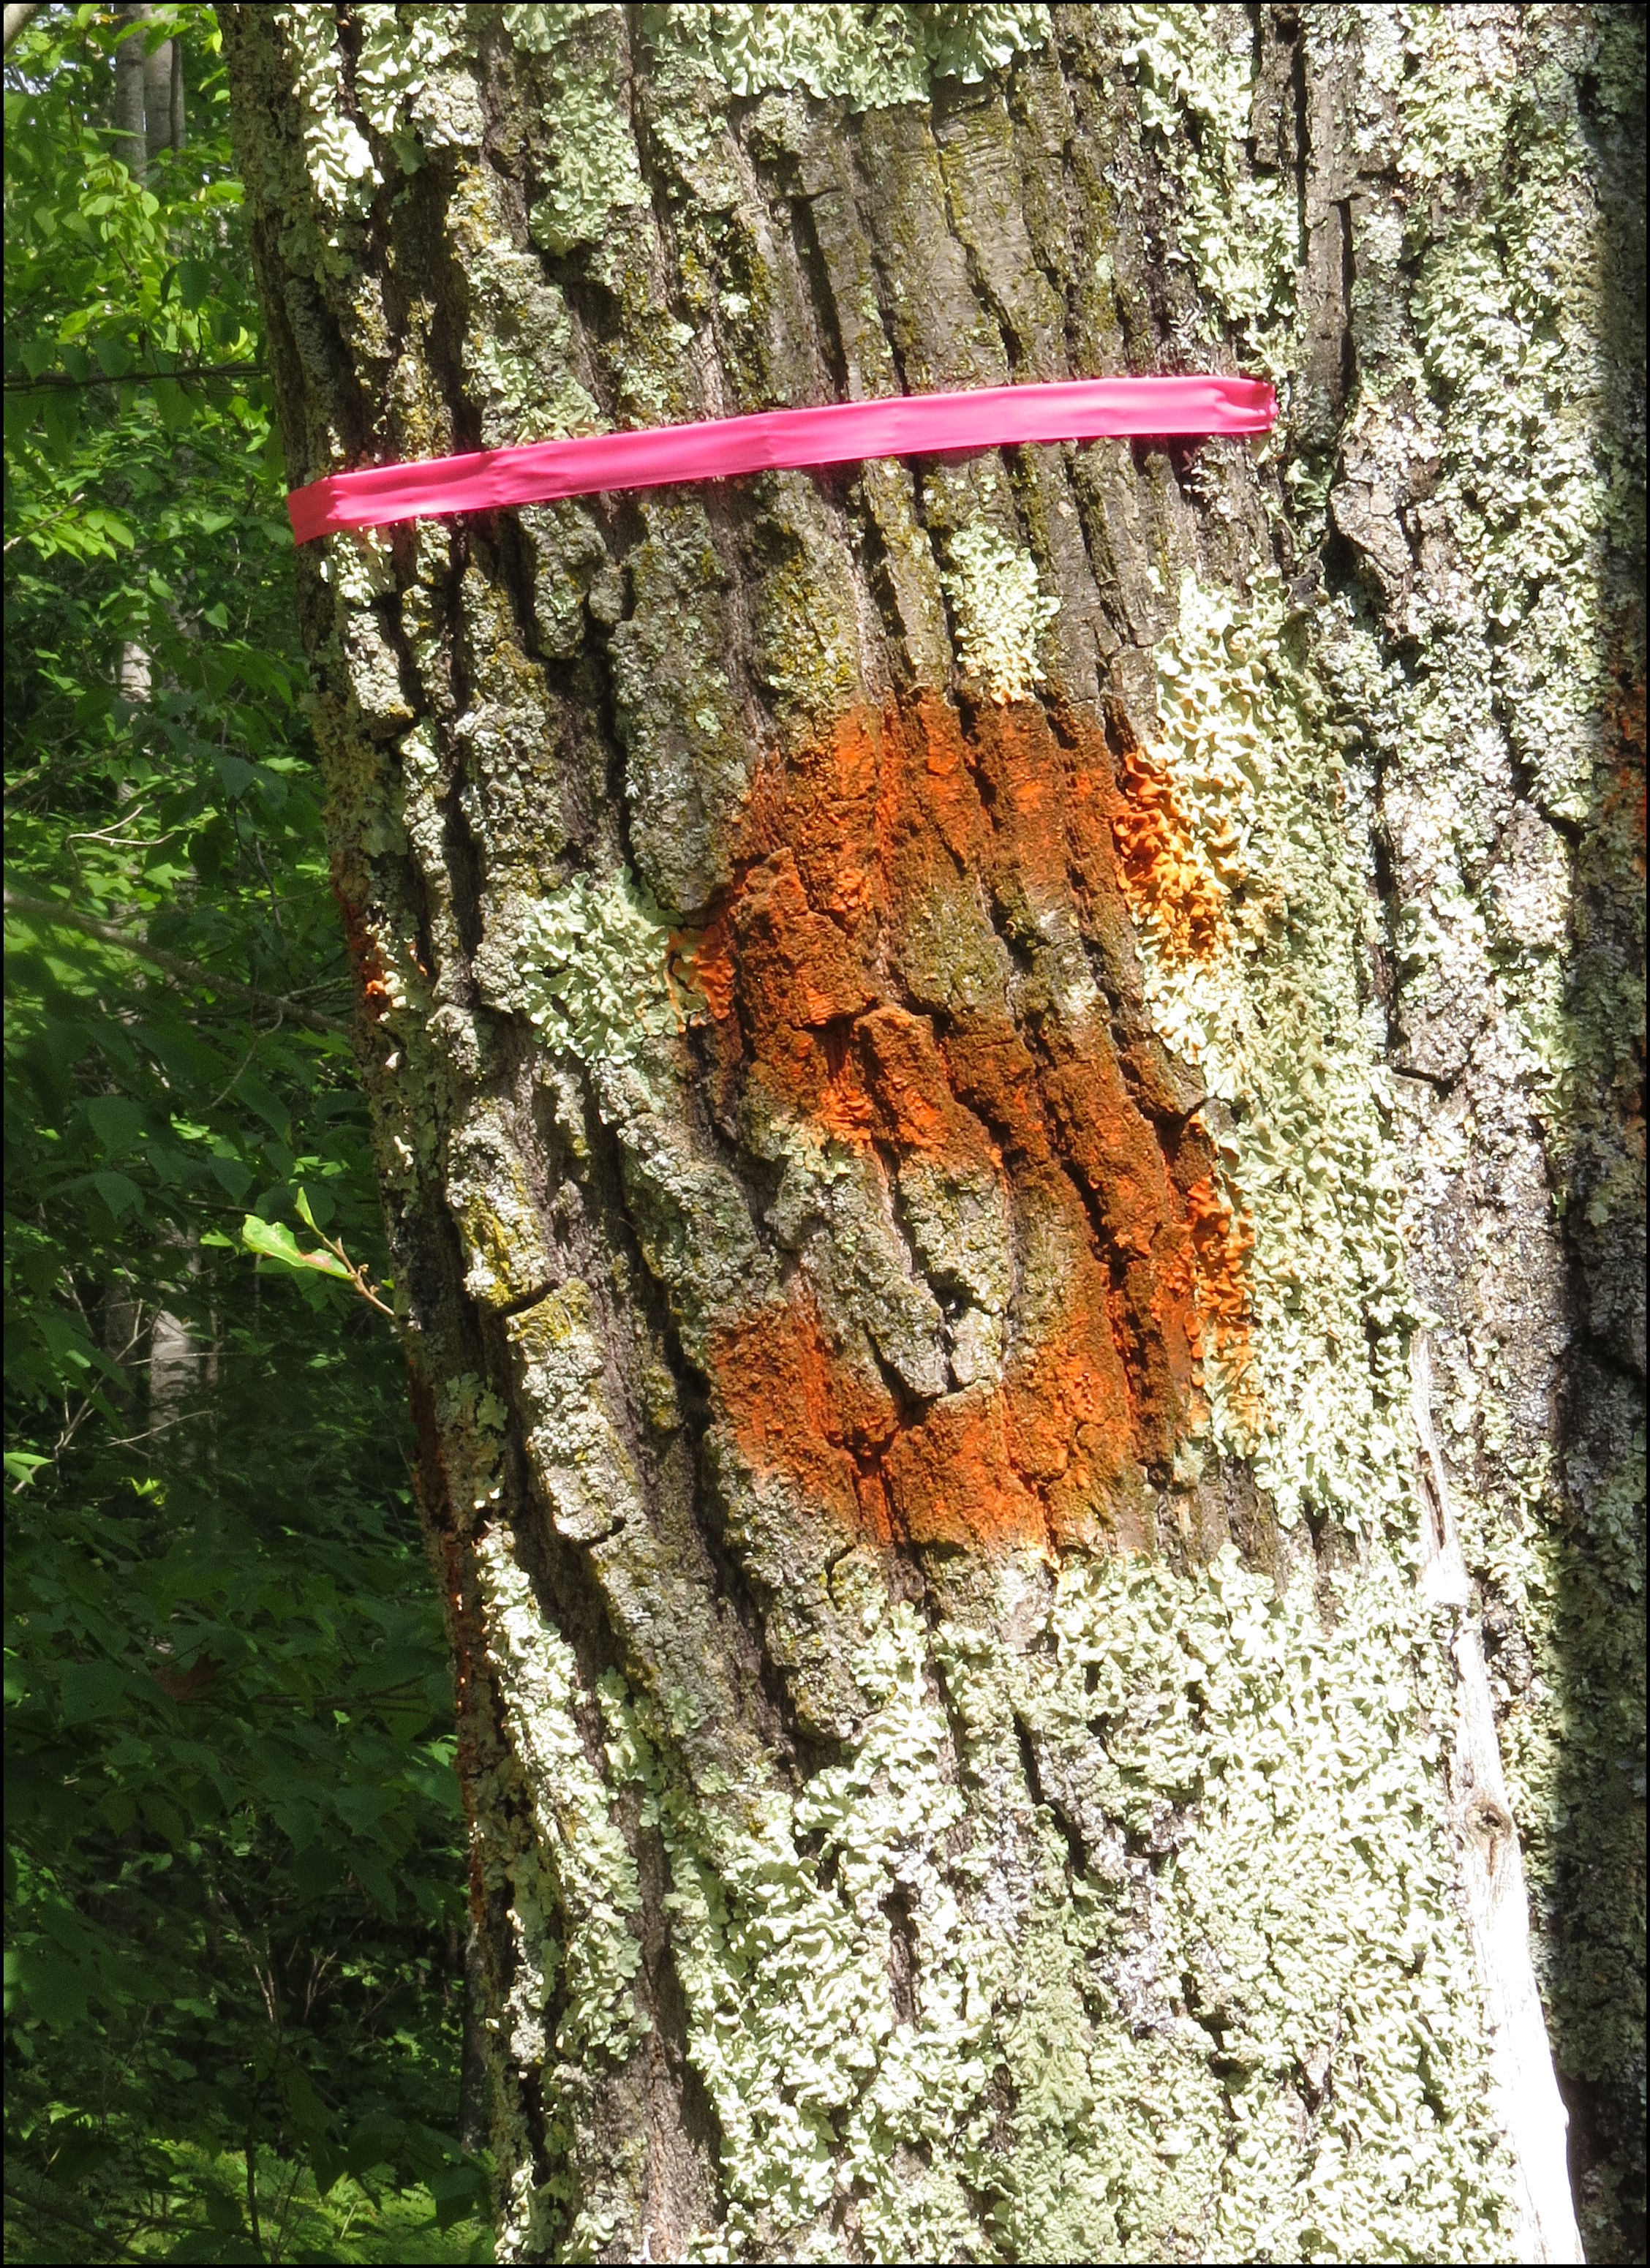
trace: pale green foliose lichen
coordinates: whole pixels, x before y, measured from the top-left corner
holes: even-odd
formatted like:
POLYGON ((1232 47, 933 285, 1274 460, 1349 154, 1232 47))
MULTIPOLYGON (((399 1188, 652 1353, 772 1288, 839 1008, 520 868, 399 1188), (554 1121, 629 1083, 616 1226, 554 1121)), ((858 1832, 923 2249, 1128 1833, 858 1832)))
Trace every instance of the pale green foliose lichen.
POLYGON ((608 877, 578 874, 555 894, 522 906, 519 921, 522 959, 516 974, 513 1001, 541 1032, 547 1047, 567 1050, 599 1073, 630 1073, 650 1108, 657 1108, 661 1088, 659 1042, 676 1035, 685 1020, 669 967, 673 932, 627 868, 608 877))
POLYGON ((469 63, 473 52, 474 10, 461 5, 394 6, 384 4, 357 8, 362 39, 354 74, 357 99, 369 125, 393 146, 398 164, 407 174, 418 170, 425 147, 479 148, 483 135, 481 110, 469 63))
MULTIPOLYGON (((1395 160, 1408 219, 1359 242, 1352 304, 1366 372, 1344 441, 1349 466, 1398 440, 1426 482, 1406 511, 1415 554, 1384 579, 1405 643, 1393 652, 1349 597, 1322 613, 1316 643, 1344 709, 1360 718, 1383 777, 1383 814, 1407 886, 1396 937, 1416 1078, 1396 1085, 1409 1233, 1422 1248, 1490 1142, 1515 1161, 1533 1109, 1547 1154, 1528 1170, 1574 1206, 1587 1299, 1644 1207, 1642 1133, 1628 1123, 1641 1076, 1643 888, 1626 880, 1636 846, 1611 831, 1630 786, 1619 716, 1626 684, 1641 672, 1642 454, 1641 362, 1615 311, 1621 254, 1602 216, 1612 123, 1642 116, 1642 82, 1609 92, 1612 40, 1632 11, 1521 11, 1516 40, 1472 11, 1426 7, 1367 14, 1362 27, 1364 73, 1396 111, 1395 160)), ((1577 1436, 1569 1478, 1498 1324, 1506 1259, 1492 1213, 1465 1257, 1471 1307, 1439 1341, 1440 1434, 1452 1465, 1465 1558, 1520 1640, 1499 1648, 1490 1668, 1537 1920, 1536 1954, 1563 2067, 1627 2083, 1643 2075, 1643 1562, 1641 1389, 1623 1372, 1603 1378, 1567 1422, 1577 1436)))
POLYGON ((1254 35, 1246 11, 1235 8, 1138 4, 1121 9, 1127 30, 1123 55, 1134 77, 1141 124, 1161 164, 1179 186, 1175 229, 1181 256, 1191 262, 1205 303, 1222 315, 1255 364, 1275 378, 1285 378, 1295 357, 1295 275, 1300 229, 1295 185, 1278 173, 1252 171, 1246 156, 1254 95, 1254 35))
MULTIPOLYGON (((870 1603, 853 1673, 872 1709, 861 1739, 796 1795, 687 1796, 673 1778, 669 1703, 631 1697, 615 1676, 601 1687, 613 1780, 635 1786, 670 1855, 672 1947, 688 2002, 688 2046, 717 2110, 728 2219, 718 2240, 702 2231, 691 2257, 840 2257, 832 2217, 851 2196, 872 2257, 981 2257, 979 2202, 1011 2257, 1427 2257, 1446 2228, 1462 2258, 1504 2257, 1499 2145, 1486 2121, 1477 1991, 1435 1814, 1436 1737, 1416 1738, 1416 1712, 1447 1710, 1447 1665, 1408 1570, 1383 1550, 1343 1593, 1340 1621, 1326 1634, 1304 1579, 1282 1595, 1232 1552, 1188 1577, 1142 1560, 1068 1561, 1017 1653, 954 1624, 931 1633, 908 1606, 870 1603), (1003 1869, 998 1813, 1022 1803, 1024 1742, 1036 1753, 1044 1798, 1029 1864, 1003 1869), (932 1646, 946 1684, 944 1708, 924 1669, 932 1646)), ((1032 1594, 1036 1572, 1008 1566, 1002 1580, 1032 1594)))
POLYGON ((966 674, 980 681, 997 703, 1028 699, 1044 674, 1037 658, 1038 640, 1060 608, 1058 599, 1042 591, 1035 559, 1012 544, 988 522, 981 519, 949 535, 940 580, 954 612, 959 663, 966 674))
POLYGON ((545 120, 556 167, 555 184, 531 213, 534 242, 553 256, 561 257, 579 245, 599 243, 612 214, 646 205, 646 195, 618 75, 622 11, 616 8, 564 5, 505 5, 501 15, 516 48, 543 57, 546 88, 545 120))
POLYGON ((345 111, 335 11, 301 5, 277 7, 273 12, 292 66, 294 94, 302 117, 305 160, 312 186, 320 207, 334 217, 366 210, 381 180, 369 143, 345 111))
POLYGON ((442 1436, 450 1491, 456 1505, 481 1512, 499 1498, 498 1466, 508 1413, 502 1401, 476 1373, 465 1373, 446 1381, 437 1396, 437 1416, 442 1436))
POLYGON ((970 84, 1046 43, 1052 35, 1049 11, 1045 5, 858 6, 821 0, 820 4, 648 6, 642 11, 645 37, 661 51, 699 63, 738 96, 799 88, 819 99, 844 100, 855 111, 927 100, 934 79, 954 77, 970 84))
POLYGON ((1177 627, 1157 652, 1161 762, 1191 826, 1189 855, 1203 888, 1226 907, 1227 936, 1201 955, 1173 949, 1163 916, 1149 903, 1138 913, 1146 994, 1157 1030, 1198 1071, 1208 1094, 1227 1109, 1213 1128, 1235 1197, 1252 1225, 1253 1361, 1242 1384, 1206 1362, 1215 1440, 1236 1454, 1249 1453, 1285 1524, 1312 1508, 1358 1528, 1403 1510, 1413 1455, 1403 1341, 1411 1313, 1400 1237, 1398 1182, 1384 1119, 1381 1031, 1363 1013, 1364 880, 1355 850, 1369 819, 1303 675, 1288 663, 1283 629, 1287 600, 1275 578, 1259 580, 1248 607, 1186 578, 1177 627))
MULTIPOLYGON (((610 1815, 611 1792, 585 1749, 573 1709, 578 1672, 571 1650, 541 1610, 507 1528, 499 1525, 482 1530, 475 1557, 486 1609, 490 1657, 520 1781, 515 1794, 530 1803, 534 1834, 511 1862, 510 1917, 515 1940, 512 1983, 500 2024, 502 2047, 512 2065, 545 2075, 548 2139, 568 2144, 594 2066, 623 2064, 646 2033, 632 1986, 643 1956, 631 1921, 641 1904, 634 1859, 610 1815)), ((533 2152, 513 2151, 503 2220, 508 2240, 501 2257, 532 2257, 552 2200, 535 2193, 533 2152)), ((587 2257, 612 2232, 598 2205, 576 2220, 566 2242, 571 2257, 587 2257)))

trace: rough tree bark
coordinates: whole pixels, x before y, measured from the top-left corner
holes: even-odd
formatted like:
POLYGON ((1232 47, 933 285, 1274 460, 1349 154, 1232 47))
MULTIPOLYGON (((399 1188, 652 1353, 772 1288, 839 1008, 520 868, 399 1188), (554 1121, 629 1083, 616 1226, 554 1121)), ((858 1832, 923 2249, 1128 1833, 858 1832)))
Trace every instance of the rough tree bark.
MULTIPOLYGON (((144 0, 133 0, 117 9, 116 14, 134 29, 115 50, 115 151, 135 177, 141 179, 167 151, 182 151, 186 143, 186 122, 181 49, 176 40, 166 39, 148 51, 145 27, 153 11, 144 0)), ((145 656, 144 696, 148 692, 145 656)))
POLYGON ((328 543, 299 563, 338 887, 361 972, 361 1038, 423 1440, 424 1510, 449 1602, 490 2020, 501 2258, 1577 2257, 1540 1984, 1570 2105, 1576 2194, 1595 2257, 1632 2254, 1643 1778, 1632 1779, 1642 1458, 1642 1015, 1641 12, 1573 8, 225 7, 221 9, 289 472, 844 396, 1162 367, 1274 371, 1284 413, 1271 446, 1050 448, 596 499, 328 543))

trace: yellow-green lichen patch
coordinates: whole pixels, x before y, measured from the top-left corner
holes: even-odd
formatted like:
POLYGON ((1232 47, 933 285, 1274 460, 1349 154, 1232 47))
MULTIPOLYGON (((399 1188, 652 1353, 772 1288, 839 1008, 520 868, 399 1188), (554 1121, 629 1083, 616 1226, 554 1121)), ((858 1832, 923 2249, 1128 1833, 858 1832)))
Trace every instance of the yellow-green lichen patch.
POLYGON ((578 874, 561 888, 541 900, 521 902, 512 909, 515 967, 499 1005, 514 1006, 539 1027, 549 1048, 565 1050, 627 1099, 628 1109, 656 1108, 675 1073, 672 1049, 661 1044, 680 1031, 683 1018, 668 966, 672 932, 627 868, 608 878, 578 874))
POLYGON ((856 591, 813 481, 806 474, 781 473, 768 477, 761 486, 761 541, 777 556, 760 584, 756 670, 787 723, 829 730, 863 697, 860 667, 860 634, 856 591))
POLYGON ((466 1262, 465 1291, 484 1308, 505 1307, 543 1289, 551 1271, 541 1226, 520 1150, 501 1108, 483 1101, 470 1108, 450 1134, 447 1147, 447 1204, 460 1233, 466 1262))
MULTIPOLYGON (((542 2078, 551 2154, 577 2149, 582 2108, 602 2069, 623 2064, 645 2035, 632 1985, 643 1956, 631 1921, 641 1904, 635 1864, 623 1837, 610 1819, 611 1792, 586 1749, 574 1712, 578 1674, 571 1650, 542 1614, 505 1526, 483 1529, 475 1548, 490 1660, 502 1700, 511 1750, 520 1774, 517 1798, 530 1804, 534 1834, 511 1869, 511 1921, 516 1941, 515 1977, 501 2021, 502 2044, 511 2064, 542 2078)), ((512 2152, 512 2193, 502 2219, 516 2245, 505 2257, 531 2257, 553 2198, 535 2198, 532 2152, 512 2152)), ((575 2257, 590 2257, 578 2247, 605 2242, 612 2228, 587 2203, 564 2241, 575 2257)))
POLYGON ((1145 136, 1179 188, 1175 225, 1181 254, 1192 264, 1206 305, 1219 313, 1256 365, 1275 377, 1286 377, 1296 357, 1296 273, 1300 225, 1295 185, 1278 173, 1250 170, 1245 150, 1253 125, 1255 35, 1246 11, 1228 7, 1136 4, 1120 10, 1127 28, 1123 55, 1134 79, 1145 136))
POLYGON ((645 37, 658 48, 699 63, 738 96, 794 88, 862 110, 927 100, 934 78, 954 77, 971 84, 1047 43, 1051 35, 1049 9, 1044 5, 882 6, 873 8, 816 0, 816 4, 648 6, 642 11, 645 37))
POLYGON ((853 1674, 870 1706, 862 1735, 799 1793, 708 1800, 677 1783, 670 1705, 603 1681, 609 1771, 639 1789, 644 1827, 658 1824, 670 1858, 672 1950, 688 2002, 688 2047, 718 2114, 728 2257, 838 2257, 832 2221, 851 2199, 859 2240, 873 2257, 1430 2257, 1503 2258, 1500 2146, 1487 2117, 1478 1993, 1436 1808, 1436 1741, 1416 1728, 1449 1708, 1447 1660, 1408 1569, 1382 1550, 1342 1590, 1339 1622, 1326 1634, 1304 1580, 1282 1594, 1227 1552, 1186 1578, 1144 1560, 1068 1561, 1052 1590, 1030 1569, 1015 1646, 955 1621, 932 1634, 945 1706, 926 1672, 931 1637, 917 1616, 870 1593, 853 1674), (1027 1820, 1026 1750, 1035 1756, 1035 1820, 1027 1820))
POLYGON ((1208 1114, 1239 1210, 1251 1223, 1252 1366, 1241 1380, 1206 1365, 1216 1442, 1253 1459, 1285 1523, 1310 1507, 1357 1527, 1403 1508, 1411 1456, 1403 1335, 1409 1303, 1398 1226, 1397 1182, 1381 1112, 1381 1039, 1363 1012, 1365 886, 1352 843, 1359 814, 1310 683, 1288 662, 1282 588, 1263 579, 1248 608, 1187 578, 1177 629, 1157 650, 1160 742, 1131 769, 1139 811, 1122 821, 1123 875, 1140 926, 1146 995, 1156 1028, 1196 1069, 1216 1107, 1208 1114))
POLYGON ((481 443, 488 448, 596 431, 603 423, 597 405, 573 373, 575 354, 572 325, 563 294, 544 275, 542 261, 513 243, 505 197, 490 166, 465 166, 448 201, 449 223, 463 267, 469 302, 463 350, 466 376, 482 416, 481 443))
POLYGON ((639 877, 663 906, 685 915, 704 907, 728 873, 733 843, 757 754, 726 662, 738 639, 729 593, 732 577, 719 554, 703 502, 686 494, 681 498, 648 497, 641 506, 648 534, 626 561, 632 604, 615 630, 610 646, 616 721, 625 749, 630 837, 639 877))
POLYGON ((645 206, 646 195, 624 100, 623 12, 617 7, 572 5, 508 5, 501 11, 505 25, 517 50, 541 57, 544 143, 556 169, 553 185, 531 212, 532 239, 545 252, 560 258, 579 246, 600 243, 611 217, 617 211, 645 206))
POLYGON ((640 1515, 641 1492, 635 1466, 612 1420, 606 1391, 607 1354, 598 1334, 593 1302, 587 1286, 575 1278, 511 1320, 507 1329, 518 1367, 528 1428, 526 1447, 557 1532, 570 1541, 590 1545, 640 1515))
POLYGON ((1044 675, 1036 653, 1040 637, 1058 610, 1059 600, 1042 590, 1035 561, 1012 544, 991 524, 982 519, 963 526, 947 536, 940 579, 955 616, 958 663, 966 681, 972 680, 999 703, 1028 699, 1044 675))

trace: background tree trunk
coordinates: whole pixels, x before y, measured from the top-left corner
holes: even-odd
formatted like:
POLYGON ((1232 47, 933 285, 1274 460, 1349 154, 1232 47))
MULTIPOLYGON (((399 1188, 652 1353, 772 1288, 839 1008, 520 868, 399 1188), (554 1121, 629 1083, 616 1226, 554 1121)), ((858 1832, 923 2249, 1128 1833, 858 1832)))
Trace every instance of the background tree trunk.
POLYGON ((147 74, 144 29, 149 12, 147 4, 136 4, 136 0, 129 0, 120 9, 122 19, 135 27, 115 50, 115 151, 135 179, 142 179, 147 162, 145 107, 147 74))
POLYGON ((115 147, 133 176, 140 178, 169 150, 180 151, 185 147, 187 127, 181 49, 176 40, 166 39, 146 52, 144 30, 153 11, 144 0, 132 0, 117 10, 119 16, 135 28, 115 53, 115 147))
POLYGON ((290 473, 829 398, 1134 369, 1267 368, 1284 386, 1272 445, 1037 449, 592 499, 317 546, 299 565, 338 887, 362 976, 362 1041, 458 1672, 505 2258, 1576 2257, 1560 2110, 1532 1981, 1523 1870, 1593 2257, 1634 2247, 1642 1561, 1642 544, 1638 532, 1642 16, 1631 9, 312 7, 221 9, 290 473))

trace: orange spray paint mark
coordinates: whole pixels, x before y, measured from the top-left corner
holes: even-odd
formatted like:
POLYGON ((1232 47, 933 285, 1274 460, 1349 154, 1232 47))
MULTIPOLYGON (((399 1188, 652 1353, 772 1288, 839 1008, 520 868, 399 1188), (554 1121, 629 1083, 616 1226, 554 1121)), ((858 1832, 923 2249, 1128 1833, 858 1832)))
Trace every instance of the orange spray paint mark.
POLYGON ((965 1281, 968 1260, 928 1253, 924 1270, 973 1332, 965 1351, 953 1334, 950 1390, 924 1397, 897 1385, 852 1317, 834 1315, 803 1261, 784 1293, 757 1311, 726 1317, 709 1336, 708 1372, 718 1417, 756 1484, 776 1480, 841 1532, 976 1549, 1101 1540, 1145 1468, 1163 1470, 1200 1404, 1199 1361, 1212 1344, 1229 1374, 1246 1366, 1248 1232, 1217 1192, 1215 1154, 1197 1121, 1167 1116, 1112 1035, 1120 1014, 1145 1036, 1140 1004, 1106 999, 1093 982, 1095 961, 1127 982, 1128 847, 1145 841, 1100 730, 1027 705, 983 713, 968 732, 947 703, 932 697, 845 718, 829 740, 762 767, 740 829, 737 875, 681 956, 698 996, 713 1108, 769 1155, 787 1146, 787 1126, 873 1160, 896 1215, 910 1219, 934 1188, 976 1221, 1001 1220, 1001 1297, 965 1281))
POLYGON ((373 1022, 380 1021, 391 1005, 391 995, 381 955, 362 911, 348 894, 335 880, 334 894, 343 917, 347 949, 357 975, 363 1010, 373 1022))
POLYGON ((1159 753, 1131 743, 1119 755, 1119 781, 1128 801, 1115 821, 1120 884, 1135 918, 1150 930, 1159 951, 1171 967, 1207 960, 1230 939, 1226 885, 1237 878, 1237 840, 1229 830, 1204 847, 1219 879, 1210 876, 1200 861, 1192 821, 1167 763, 1159 753))
POLYGON ((1199 1308, 1207 1337, 1228 1378, 1238 1418, 1252 1433, 1258 1426, 1262 1412, 1258 1392, 1250 1370, 1253 1358, 1248 1277, 1254 1241, 1252 1225, 1235 1211, 1210 1176, 1203 1175, 1185 1190, 1190 1224, 1199 1308))

